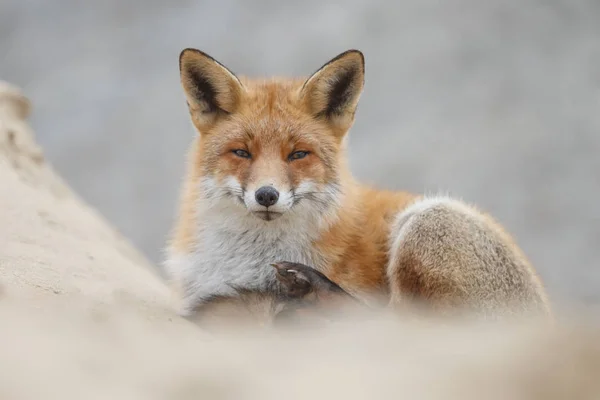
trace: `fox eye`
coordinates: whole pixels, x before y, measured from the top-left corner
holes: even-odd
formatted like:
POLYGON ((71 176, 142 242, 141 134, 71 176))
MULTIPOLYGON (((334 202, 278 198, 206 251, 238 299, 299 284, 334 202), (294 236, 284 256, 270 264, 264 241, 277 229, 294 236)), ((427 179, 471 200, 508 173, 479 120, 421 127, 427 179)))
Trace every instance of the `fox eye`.
POLYGON ((305 157, 310 153, 306 151, 296 151, 292 153, 288 156, 289 161, 290 160, 296 160, 301 159, 305 157))
POLYGON ((251 158, 251 157, 250 153, 244 150, 240 149, 238 149, 231 151, 237 156, 243 158, 251 158))

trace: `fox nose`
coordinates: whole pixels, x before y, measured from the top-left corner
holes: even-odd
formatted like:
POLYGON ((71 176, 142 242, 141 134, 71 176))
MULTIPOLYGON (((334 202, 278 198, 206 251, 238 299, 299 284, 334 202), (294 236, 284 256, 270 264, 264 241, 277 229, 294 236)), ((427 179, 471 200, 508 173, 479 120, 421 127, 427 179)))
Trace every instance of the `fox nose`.
POLYGON ((264 186, 260 188, 255 192, 255 198, 258 203, 263 206, 268 207, 273 205, 277 203, 279 196, 278 191, 274 188, 270 186, 264 186))

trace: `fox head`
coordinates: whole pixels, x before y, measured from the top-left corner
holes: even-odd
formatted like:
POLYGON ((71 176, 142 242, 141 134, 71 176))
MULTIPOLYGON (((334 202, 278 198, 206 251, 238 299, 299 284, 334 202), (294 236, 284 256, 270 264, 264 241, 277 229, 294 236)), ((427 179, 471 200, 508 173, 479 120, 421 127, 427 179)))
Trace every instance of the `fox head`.
POLYGON ((193 167, 200 178, 203 197, 228 206, 234 204, 247 214, 266 221, 274 220, 285 215, 299 215, 300 210, 323 213, 339 202, 342 195, 340 183, 345 173, 344 138, 353 123, 356 109, 364 84, 364 56, 359 50, 349 50, 332 59, 306 79, 248 79, 237 76, 223 65, 208 55, 196 49, 184 49, 180 55, 180 75, 192 122, 199 134, 198 145, 193 167))

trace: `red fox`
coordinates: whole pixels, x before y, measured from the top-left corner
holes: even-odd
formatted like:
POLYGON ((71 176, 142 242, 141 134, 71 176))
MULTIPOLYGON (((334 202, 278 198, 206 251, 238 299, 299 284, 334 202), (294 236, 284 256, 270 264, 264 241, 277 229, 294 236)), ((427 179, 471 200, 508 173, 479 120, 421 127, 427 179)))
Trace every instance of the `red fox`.
POLYGON ((192 122, 198 133, 191 145, 177 218, 166 249, 165 269, 179 296, 181 315, 188 315, 218 299, 235 298, 241 293, 281 293, 281 275, 271 264, 285 262, 311 267, 352 297, 374 305, 381 297, 391 308, 416 300, 439 310, 466 307, 484 312, 509 311, 534 311, 550 316, 549 300, 539 276, 518 246, 492 217, 463 201, 444 196, 432 197, 374 189, 358 183, 350 172, 346 157, 346 137, 353 123, 364 83, 365 69, 364 55, 358 50, 346 51, 329 61, 306 79, 252 79, 239 77, 209 55, 195 49, 184 49, 179 56, 180 75, 192 122))

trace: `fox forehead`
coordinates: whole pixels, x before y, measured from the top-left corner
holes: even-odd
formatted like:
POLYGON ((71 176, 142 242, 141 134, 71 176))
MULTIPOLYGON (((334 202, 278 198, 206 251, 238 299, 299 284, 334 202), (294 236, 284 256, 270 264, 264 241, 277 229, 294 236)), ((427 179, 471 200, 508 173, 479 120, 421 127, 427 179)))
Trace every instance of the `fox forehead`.
POLYGON ((244 88, 240 101, 240 107, 226 119, 211 128, 208 136, 213 136, 215 146, 219 144, 224 145, 229 142, 237 142, 244 143, 253 142, 266 147, 270 145, 274 146, 302 144, 316 147, 321 146, 329 147, 337 142, 336 138, 332 135, 328 135, 328 128, 326 124, 314 118, 306 108, 299 96, 304 80, 300 79, 274 78, 267 80, 240 78, 244 88))
POLYGON ((299 99, 299 92, 303 85, 305 80, 304 78, 292 78, 274 77, 266 79, 252 78, 241 76, 239 80, 244 88, 243 93, 243 97, 247 104, 251 104, 258 105, 259 108, 266 107, 274 108, 286 105, 297 106, 299 99))

